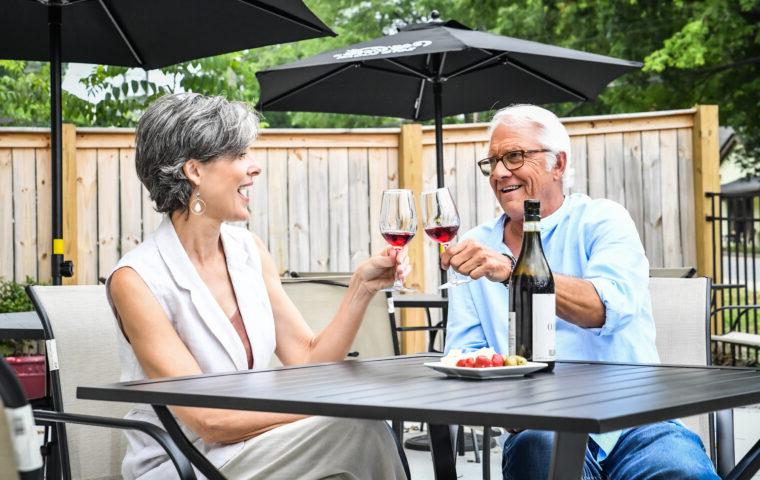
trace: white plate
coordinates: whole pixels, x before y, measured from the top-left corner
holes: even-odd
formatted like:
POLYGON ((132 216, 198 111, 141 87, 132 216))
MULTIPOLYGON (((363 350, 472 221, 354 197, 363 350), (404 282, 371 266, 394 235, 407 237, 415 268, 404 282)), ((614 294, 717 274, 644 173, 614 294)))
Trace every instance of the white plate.
POLYGON ((504 378, 516 376, 522 376, 536 371, 546 367, 547 363, 537 362, 528 362, 526 365, 514 366, 475 368, 448 366, 440 362, 429 362, 423 364, 427 367, 455 378, 482 379, 504 378))

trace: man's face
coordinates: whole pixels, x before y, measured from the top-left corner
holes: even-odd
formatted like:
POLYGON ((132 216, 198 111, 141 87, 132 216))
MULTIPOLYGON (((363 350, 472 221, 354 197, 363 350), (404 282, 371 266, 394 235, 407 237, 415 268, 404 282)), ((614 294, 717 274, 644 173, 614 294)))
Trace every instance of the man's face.
MULTIPOLYGON (((525 155, 523 165, 513 170, 508 170, 502 162, 496 162, 489 177, 489 182, 501 207, 511 218, 522 219, 524 214, 524 199, 538 199, 542 204, 542 212, 544 206, 557 198, 556 195, 562 196, 561 177, 562 171, 546 171, 546 157, 552 153, 543 153, 537 152, 525 155)), ((500 124, 494 131, 491 138, 488 157, 500 156, 511 151, 518 151, 543 150, 544 148, 539 142, 539 127, 535 126, 517 127, 500 124)))

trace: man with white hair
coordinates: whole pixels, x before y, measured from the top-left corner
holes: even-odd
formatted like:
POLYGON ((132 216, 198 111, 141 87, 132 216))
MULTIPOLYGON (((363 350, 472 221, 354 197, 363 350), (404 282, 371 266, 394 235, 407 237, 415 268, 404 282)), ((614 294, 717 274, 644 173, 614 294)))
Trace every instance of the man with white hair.
MULTIPOLYGON (((534 105, 515 105, 497 112, 491 122, 489 157, 478 162, 478 166, 488 179, 504 214, 467 232, 460 243, 447 249, 441 256, 441 266, 471 277, 475 281, 449 290, 449 319, 447 328, 446 351, 456 348, 466 350, 491 347, 500 352, 508 352, 508 291, 506 287, 522 243, 524 204, 525 199, 540 199, 542 246, 555 280, 557 322, 556 327, 557 359, 650 363, 659 363, 654 340, 655 332, 648 289, 648 262, 634 223, 623 206, 607 199, 592 199, 583 194, 564 195, 572 180, 570 140, 566 129, 553 113, 534 105)), ((698 436, 686 429, 680 422, 670 421, 589 437, 583 479, 653 479, 718 479, 698 436)), ((514 433, 505 441, 502 465, 505 479, 547 478, 553 439, 553 432, 526 430, 514 433)))

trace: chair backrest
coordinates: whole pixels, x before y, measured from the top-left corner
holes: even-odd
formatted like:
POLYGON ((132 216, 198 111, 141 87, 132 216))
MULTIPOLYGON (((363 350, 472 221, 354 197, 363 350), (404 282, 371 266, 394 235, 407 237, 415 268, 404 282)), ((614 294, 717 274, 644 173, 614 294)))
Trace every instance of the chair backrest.
MULTIPOLYGON (((652 304, 652 311, 656 329, 656 346, 662 363, 684 365, 707 365, 711 364, 709 326, 710 280, 704 277, 686 278, 663 278, 649 278, 649 285, 652 304)), ((699 434, 709 454, 714 456, 711 427, 708 414, 681 419, 688 428, 699 434)))
MULTIPOLYGON (((326 326, 336 313, 341 301, 347 290, 346 286, 351 276, 346 275, 338 276, 333 274, 327 274, 323 276, 312 276, 296 278, 282 278, 283 286, 288 295, 302 314, 313 331, 317 332, 326 326)), ((350 350, 352 352, 358 352, 358 358, 363 359, 390 356, 394 354, 386 296, 381 292, 376 295, 369 305, 365 314, 364 319, 350 350)))
MULTIPOLYGON (((44 326, 50 330, 46 335, 54 340, 58 366, 57 375, 59 385, 50 385, 52 395, 60 394, 60 405, 56 408, 65 412, 123 418, 132 406, 126 403, 100 402, 76 399, 76 387, 80 385, 99 385, 118 382, 120 378, 120 368, 115 319, 107 300, 104 285, 83 286, 31 286, 28 290, 44 326)), ((126 438, 120 429, 92 428, 81 425, 65 425, 71 477, 77 479, 121 478, 121 464, 126 448, 126 438)), ((55 359, 51 359, 52 352, 48 351, 48 365, 51 370, 55 368, 55 359)))

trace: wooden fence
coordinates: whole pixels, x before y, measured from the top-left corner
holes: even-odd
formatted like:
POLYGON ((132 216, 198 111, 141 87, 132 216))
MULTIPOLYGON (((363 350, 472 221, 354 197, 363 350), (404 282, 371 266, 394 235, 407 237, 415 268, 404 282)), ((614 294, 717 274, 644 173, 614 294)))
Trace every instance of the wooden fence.
MULTIPOLYGON (((254 156, 264 171, 254 184, 248 228, 264 239, 281 271, 347 271, 384 245, 377 228, 382 190, 400 186, 418 191, 434 188, 436 181, 433 127, 406 124, 400 128, 340 130, 264 129, 255 145, 254 156)), ((571 191, 609 198, 626 206, 636 223, 652 267, 697 265, 702 273, 710 275, 710 230, 705 228, 704 191, 718 190, 717 107, 699 106, 690 110, 563 119, 571 135, 575 184, 571 191)), ((66 124, 64 134, 64 235, 66 258, 75 260, 76 275, 72 283, 95 283, 108 273, 119 257, 140 242, 160 221, 134 171, 134 132, 130 129, 75 128, 66 124)), ((47 129, 0 129, 0 276, 21 281, 27 276, 49 281, 51 244, 49 138, 47 129)), ((464 231, 500 213, 487 180, 478 171, 474 161, 487 155, 487 124, 446 126, 444 131, 445 181, 456 199, 464 231)), ((437 250, 430 240, 421 235, 409 246, 415 272, 409 283, 431 292, 438 286, 437 250)))

